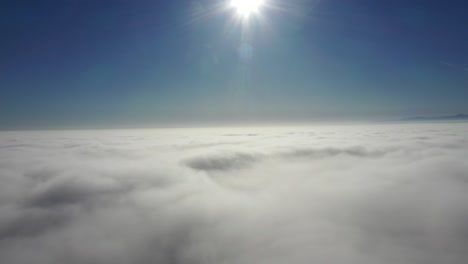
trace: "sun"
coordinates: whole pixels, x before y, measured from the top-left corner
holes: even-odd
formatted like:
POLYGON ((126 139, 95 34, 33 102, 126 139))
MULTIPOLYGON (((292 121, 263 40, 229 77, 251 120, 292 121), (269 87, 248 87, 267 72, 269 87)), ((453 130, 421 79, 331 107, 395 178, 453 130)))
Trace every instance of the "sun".
POLYGON ((249 16, 253 13, 256 13, 259 9, 264 3, 264 0, 232 0, 231 2, 231 6, 236 9, 239 15, 244 16, 249 16))

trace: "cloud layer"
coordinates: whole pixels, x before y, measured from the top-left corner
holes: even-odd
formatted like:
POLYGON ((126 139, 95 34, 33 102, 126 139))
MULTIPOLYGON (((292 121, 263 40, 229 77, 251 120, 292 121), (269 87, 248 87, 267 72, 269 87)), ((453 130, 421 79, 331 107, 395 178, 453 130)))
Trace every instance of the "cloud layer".
POLYGON ((40 263, 106 263, 166 263, 170 264, 215 263, 274 263, 327 263, 392 264, 396 263, 463 264, 468 261, 468 124, 390 124, 382 125, 258 128, 235 128, 33 132, 0 132, 0 261, 7 264, 40 263))

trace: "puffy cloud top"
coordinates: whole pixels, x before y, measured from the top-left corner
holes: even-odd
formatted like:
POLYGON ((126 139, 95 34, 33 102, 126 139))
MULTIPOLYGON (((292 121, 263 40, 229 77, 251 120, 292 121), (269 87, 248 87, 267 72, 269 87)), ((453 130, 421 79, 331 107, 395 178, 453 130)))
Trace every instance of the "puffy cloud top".
POLYGON ((269 263, 329 263, 392 264, 396 263, 447 264, 466 264, 468 260, 468 124, 390 124, 384 125, 247 128, 73 131, 0 133, 0 261, 7 264, 40 263, 103 263, 178 263, 182 264, 201 263, 269 263))

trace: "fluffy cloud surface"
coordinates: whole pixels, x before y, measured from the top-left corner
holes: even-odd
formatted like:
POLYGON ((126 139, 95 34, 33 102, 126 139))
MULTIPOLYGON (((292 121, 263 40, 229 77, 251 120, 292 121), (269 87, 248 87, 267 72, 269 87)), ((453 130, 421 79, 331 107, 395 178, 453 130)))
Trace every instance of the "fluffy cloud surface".
POLYGON ((468 124, 402 124, 343 126, 129 130, 23 132, 0 132, 0 262, 7 264, 91 263, 96 264, 150 263, 175 264, 282 264, 286 263, 383 264, 463 264, 468 263, 468 124))

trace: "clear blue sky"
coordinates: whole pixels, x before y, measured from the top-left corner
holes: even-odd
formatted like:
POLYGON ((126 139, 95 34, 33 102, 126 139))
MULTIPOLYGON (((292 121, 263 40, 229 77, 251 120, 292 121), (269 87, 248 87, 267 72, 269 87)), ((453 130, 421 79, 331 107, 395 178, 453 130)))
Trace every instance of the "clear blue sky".
POLYGON ((457 0, 438 1, 428 0, 324 0, 320 1, 294 0, 288 1, 268 0, 258 13, 242 23, 236 11, 229 7, 229 0, 167 1, 157 0, 2 0, 0 6, 0 128, 7 129, 19 128, 170 125, 175 124, 301 122, 331 120, 383 120, 418 115, 438 115, 468 113, 468 2, 457 0))

